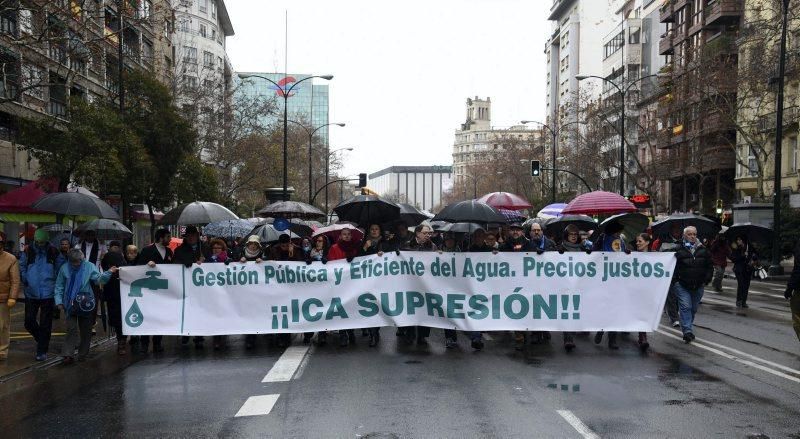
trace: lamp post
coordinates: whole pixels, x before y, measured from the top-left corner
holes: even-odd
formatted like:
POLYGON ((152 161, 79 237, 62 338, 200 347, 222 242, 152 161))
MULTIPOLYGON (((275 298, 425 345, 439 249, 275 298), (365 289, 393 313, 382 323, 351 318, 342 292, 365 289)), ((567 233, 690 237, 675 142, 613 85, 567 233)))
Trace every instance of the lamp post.
POLYGON ((538 124, 547 130, 552 135, 552 155, 551 159, 552 163, 551 182, 551 202, 556 204, 556 171, 557 167, 556 162, 556 152, 558 137, 562 129, 572 124, 581 124, 584 122, 578 121, 574 121, 568 122, 555 129, 547 124, 541 122, 529 120, 524 120, 519 123, 524 125, 530 123, 538 124))
POLYGON ((330 123, 319 126, 311 130, 303 124, 299 122, 292 120, 288 121, 302 127, 307 134, 309 139, 308 156, 308 196, 309 204, 311 203, 313 191, 312 186, 312 146, 313 138, 316 132, 322 128, 335 125, 341 127, 345 127, 346 123, 330 123))
POLYGON ((788 11, 790 0, 782 0, 782 25, 780 43, 778 79, 777 83, 776 124, 773 191, 773 231, 772 260, 768 272, 773 275, 783 274, 783 269, 780 263, 781 259, 781 205, 782 161, 782 146, 784 103, 784 90, 786 59, 786 50, 788 11))
POLYGON ((344 147, 342 148, 338 148, 332 151, 329 150, 326 156, 325 177, 325 211, 328 215, 329 207, 328 188, 330 165, 330 157, 334 154, 340 151, 353 151, 354 147, 344 147))
MULTIPOLYGON (((471 175, 467 174, 455 174, 456 176, 467 177, 471 178, 473 181, 473 198, 477 200, 477 178, 471 175)), ((464 197, 466 200, 466 187, 465 185, 464 192, 464 197)))
MULTIPOLYGON (((590 78, 594 78, 599 79, 613 86, 620 93, 621 99, 621 111, 620 134, 620 153, 619 176, 619 193, 621 196, 625 196, 624 172, 625 172, 625 114, 625 96, 632 86, 645 79, 660 76, 657 74, 652 74, 638 78, 623 88, 607 78, 594 75, 577 75, 575 78, 580 81, 590 78)), ((624 72, 623 74, 623 83, 624 81, 624 72)))
POLYGON ((327 80, 333 79, 333 75, 312 75, 295 82, 288 90, 278 84, 272 80, 261 75, 253 74, 242 74, 239 76, 243 79, 255 77, 262 79, 272 84, 278 88, 280 94, 284 101, 283 122, 283 197, 284 201, 288 201, 288 100, 293 89, 302 82, 308 80, 315 78, 319 78, 327 80))

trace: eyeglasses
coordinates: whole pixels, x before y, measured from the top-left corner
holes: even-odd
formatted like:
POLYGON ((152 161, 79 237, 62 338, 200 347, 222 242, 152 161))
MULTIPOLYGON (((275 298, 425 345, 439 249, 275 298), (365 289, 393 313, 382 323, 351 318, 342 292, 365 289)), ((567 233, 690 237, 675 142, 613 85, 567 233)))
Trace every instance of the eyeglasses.
POLYGON ((425 232, 420 232, 426 235, 431 235, 434 233, 431 231, 423 231, 425 232))
POLYGON ((579 233, 568 233, 568 236, 579 236, 579 233))

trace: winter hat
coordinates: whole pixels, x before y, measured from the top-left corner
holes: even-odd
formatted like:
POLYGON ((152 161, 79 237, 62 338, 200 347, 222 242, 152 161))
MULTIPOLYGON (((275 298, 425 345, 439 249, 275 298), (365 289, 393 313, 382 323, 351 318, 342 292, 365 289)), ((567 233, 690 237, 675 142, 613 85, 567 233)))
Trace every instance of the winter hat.
POLYGON ((261 242, 259 236, 255 235, 251 235, 247 240, 246 244, 255 243, 259 244, 260 246, 261 242))
POLYGON ((49 240, 49 235, 46 230, 42 229, 37 229, 34 234, 34 241, 39 242, 48 242, 49 240))

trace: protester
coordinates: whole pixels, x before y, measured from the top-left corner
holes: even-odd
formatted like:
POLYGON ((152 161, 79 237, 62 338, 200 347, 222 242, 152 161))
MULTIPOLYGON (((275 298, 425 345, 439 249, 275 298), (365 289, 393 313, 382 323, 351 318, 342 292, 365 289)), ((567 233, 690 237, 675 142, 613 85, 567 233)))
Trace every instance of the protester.
POLYGON ((393 251, 397 251, 402 249, 406 247, 408 243, 411 238, 408 229, 408 225, 402 221, 397 221, 394 226, 394 236, 388 240, 386 245, 384 247, 385 252, 393 251))
MULTIPOLYGON (((674 223, 671 227, 669 236, 663 240, 658 239, 653 243, 653 247, 656 251, 663 252, 673 252, 680 248, 682 241, 682 232, 680 224, 674 223)), ((673 327, 680 327, 678 307, 678 294, 675 285, 676 280, 673 276, 672 282, 667 297, 665 305, 665 309, 673 327)))
POLYGON ((126 265, 137 265, 137 260, 139 253, 138 246, 130 244, 132 245, 126 245, 125 249, 126 265))
MULTIPOLYGON (((406 245, 403 249, 404 251, 421 252, 433 252, 438 251, 437 247, 430 239, 433 233, 431 226, 425 222, 415 227, 415 236, 406 245)), ((427 338, 430 334, 430 328, 421 326, 401 327, 401 334, 406 344, 412 344, 416 338, 417 344, 422 345, 427 344, 427 338)))
POLYGON ((329 248, 329 241, 325 235, 320 235, 313 237, 313 244, 311 249, 308 255, 308 260, 311 261, 327 262, 327 256, 329 248))
POLYGON ((684 342, 691 343, 695 338, 693 331, 693 321, 703 294, 704 285, 711 281, 713 269, 709 252, 697 239, 697 231, 695 227, 685 227, 683 245, 676 252, 677 261, 674 275, 676 291, 678 295, 680 321, 684 342))
POLYGON ((729 257, 734 265, 733 270, 736 277, 737 285, 737 291, 736 306, 739 308, 749 308, 746 302, 748 296, 750 284, 754 273, 754 268, 758 261, 757 256, 753 248, 749 244, 746 237, 739 236, 732 246, 732 250, 729 257))
MULTIPOLYGON (((226 242, 222 239, 216 238, 211 240, 209 244, 211 249, 211 253, 208 259, 207 263, 230 263, 230 259, 228 255, 228 248, 226 242)), ((213 338, 213 348, 216 352, 222 349, 226 346, 227 337, 224 335, 215 335, 213 338)))
POLYGON ((722 234, 718 234, 709 247, 710 252, 714 269, 714 273, 712 281, 712 288, 718 293, 722 293, 722 283, 728 260, 731 254, 731 248, 728 244, 726 237, 722 234))
POLYGON ((47 359, 52 330, 53 313, 55 308, 54 298, 54 290, 57 271, 60 266, 60 253, 58 249, 50 244, 48 232, 39 228, 34 235, 34 244, 28 247, 20 256, 19 265, 21 281, 24 288, 25 300, 25 329, 31 334, 37 345, 35 357, 36 361, 43 361, 47 359))
POLYGON ((65 364, 71 364, 74 360, 74 352, 76 344, 78 344, 78 361, 84 361, 88 352, 92 333, 91 332, 96 316, 98 299, 94 291, 97 286, 106 282, 110 279, 111 275, 118 272, 118 267, 112 267, 107 271, 101 274, 95 265, 85 260, 82 252, 78 249, 72 249, 68 255, 68 262, 62 266, 57 277, 54 296, 56 305, 64 314, 67 322, 62 354, 65 364))
MULTIPOLYGON (((284 233, 279 236, 278 244, 271 247, 269 251, 268 260, 275 261, 302 261, 303 255, 302 249, 291 242, 291 238, 289 234, 284 233)), ((273 340, 276 339, 278 347, 288 347, 291 342, 291 334, 277 334, 273 340)))
MULTIPOLYGON (((107 304, 109 314, 108 318, 110 327, 114 328, 117 342, 117 351, 118 355, 127 355, 127 337, 123 334, 121 312, 120 281, 118 273, 114 273, 109 280, 103 287, 103 298, 107 304)), ((108 271, 112 267, 122 267, 127 265, 125 258, 122 253, 121 243, 118 241, 109 242, 108 251, 104 256, 101 262, 102 271, 108 271)), ((156 349, 156 343, 154 343, 154 351, 161 351, 156 349)), ((160 349, 160 342, 158 346, 160 349)))
MULTIPOLYGON (((154 269, 157 265, 174 263, 175 257, 171 249, 168 247, 171 240, 171 234, 168 229, 163 229, 156 230, 154 243, 145 247, 131 265, 146 265, 154 269)), ((158 353, 163 352, 163 347, 162 343, 163 337, 157 335, 155 336, 142 336, 138 338, 140 345, 140 350, 142 354, 146 354, 149 348, 149 344, 152 338, 153 348, 153 353, 158 353)), ((132 250, 129 245, 128 254, 132 250)), ((183 338, 187 341, 184 344, 188 343, 188 338, 183 338)), ((130 255, 125 256, 130 260, 130 255)))
POLYGON ((80 242, 73 248, 81 250, 89 262, 95 265, 98 270, 100 269, 100 265, 103 255, 107 252, 107 248, 98 241, 96 237, 96 232, 93 230, 88 230, 83 233, 80 242))
POLYGON ((442 252, 450 253, 457 252, 461 252, 461 249, 457 242, 456 235, 451 232, 446 232, 443 237, 442 246, 438 249, 442 252))
POLYGON ((785 298, 790 301, 790 306, 793 324, 793 328, 799 341, 800 339, 800 239, 797 240, 793 253, 794 259, 794 266, 784 294, 785 298))
MULTIPOLYGON (((645 233, 640 233, 636 238, 635 242, 636 252, 649 252, 652 244, 652 238, 649 234, 645 233)), ((642 352, 646 352, 649 348, 649 344, 646 332, 638 332, 638 346, 642 352)))
MULTIPOLYGON (((251 235, 247 240, 244 248, 241 254, 240 263, 252 262, 259 263, 263 262, 263 251, 259 237, 255 235, 251 235)), ((257 338, 257 334, 249 334, 245 336, 245 348, 249 350, 254 348, 257 338)))
POLYGON ((486 231, 478 227, 471 237, 470 244, 468 251, 473 252, 488 252, 492 250, 486 245, 486 231))
POLYGON ((533 251, 539 253, 547 251, 556 251, 556 244, 550 239, 544 236, 543 230, 541 225, 537 223, 533 223, 531 226, 530 235, 530 239, 524 249, 526 251, 533 251))
MULTIPOLYGON (((364 239, 361 247, 359 253, 360 256, 375 255, 381 256, 384 252, 384 247, 389 245, 384 241, 382 227, 378 224, 371 224, 368 229, 368 234, 364 239)), ((366 334, 369 338, 369 347, 375 347, 379 343, 380 337, 380 327, 362 328, 362 336, 366 330, 366 334)))
MULTIPOLYGON (((180 264, 190 268, 192 264, 205 262, 206 252, 203 245, 200 241, 200 235, 198 229, 194 226, 187 226, 185 232, 183 242, 175 249, 173 257, 173 263, 180 264)), ((195 336, 193 340, 196 349, 202 349, 204 344, 204 337, 200 336, 195 336)), ((189 337, 181 337, 181 345, 187 345, 189 341, 189 337)))
MULTIPOLYGON (((601 233, 594 242, 593 251, 614 252, 624 252, 629 253, 626 247, 622 234, 624 227, 617 221, 611 221, 606 227, 604 233, 601 233)), ((620 349, 617 343, 618 332, 608 332, 608 348, 614 350, 620 349)), ((604 335, 604 331, 598 331, 595 336, 594 340, 595 344, 600 344, 604 335)))
POLYGON ((72 246, 70 240, 66 238, 64 238, 59 241, 59 250, 58 248, 62 261, 63 262, 61 263, 66 262, 69 250, 70 250, 72 246))
POLYGON ((10 311, 16 304, 16 299, 19 297, 21 288, 20 271, 17 259, 14 255, 4 250, 6 242, 4 233, 0 233, 0 361, 7 359, 10 342, 10 328, 11 320, 10 311))
MULTIPOLYGON (((344 229, 340 231, 339 237, 336 243, 332 245, 328 253, 328 260, 332 261, 344 259, 350 261, 359 254, 360 247, 358 242, 353 239, 351 229, 344 229)), ((345 347, 349 344, 354 344, 356 340, 355 337, 355 332, 353 329, 339 330, 339 339, 341 347, 345 347)))
POLYGON ((514 223, 509 226, 510 236, 503 242, 503 251, 510 252, 523 252, 528 246, 529 241, 524 235, 523 226, 519 223, 514 223))
MULTIPOLYGON (((566 252, 582 252, 584 249, 580 240, 580 230, 573 224, 569 224, 564 230, 561 244, 559 250, 561 253, 566 252)), ((567 352, 571 352, 576 346, 574 340, 575 332, 563 332, 563 338, 564 348, 567 352)))
POLYGON ((311 242, 310 238, 306 237, 302 239, 301 244, 301 248, 303 252, 303 259, 308 260, 308 257, 312 248, 311 242))

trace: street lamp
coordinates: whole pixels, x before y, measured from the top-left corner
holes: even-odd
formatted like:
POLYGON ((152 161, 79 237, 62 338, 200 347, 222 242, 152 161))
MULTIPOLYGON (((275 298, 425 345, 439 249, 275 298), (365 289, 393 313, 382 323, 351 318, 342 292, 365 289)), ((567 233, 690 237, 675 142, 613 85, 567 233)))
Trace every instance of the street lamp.
POLYGON ((313 137, 317 131, 325 127, 331 126, 333 125, 341 127, 345 127, 346 123, 330 123, 319 126, 312 130, 311 130, 303 124, 299 122, 292 120, 288 121, 298 125, 304 129, 308 136, 309 141, 308 158, 308 197, 309 203, 311 203, 313 190, 312 192, 312 145, 313 137))
POLYGON ((288 113, 288 100, 293 89, 302 82, 310 79, 317 78, 328 80, 333 79, 333 75, 312 75, 295 82, 287 91, 284 86, 281 86, 272 80, 264 76, 255 74, 239 74, 240 78, 244 79, 253 77, 263 79, 277 87, 284 101, 283 128, 283 199, 288 202, 288 113))
MULTIPOLYGON (((604 77, 593 75, 579 75, 575 76, 576 80, 581 81, 590 78, 599 79, 610 84, 620 92, 622 104, 621 109, 620 138, 620 154, 619 177, 619 193, 621 196, 625 196, 624 172, 625 168, 625 96, 632 86, 645 79, 660 76, 657 74, 652 74, 638 78, 623 88, 618 85, 609 79, 604 77)), ((623 82, 624 80, 624 73, 623 75, 623 82)))
POLYGON ((524 120, 519 123, 524 125, 530 123, 538 124, 549 131, 552 137, 552 155, 551 160, 552 160, 551 183, 551 202, 556 203, 556 172, 557 167, 556 162, 556 152, 558 137, 562 129, 572 124, 581 124, 584 122, 578 121, 574 121, 568 122, 554 129, 547 124, 541 122, 529 120, 524 120))
POLYGON ((777 96, 774 170, 773 195, 773 231, 774 235, 772 249, 772 261, 768 271, 772 275, 783 275, 783 269, 780 263, 781 259, 781 199, 782 167, 782 139, 783 135, 784 91, 786 60, 786 47, 789 6, 790 0, 782 0, 782 25, 780 42, 778 82, 777 96))

